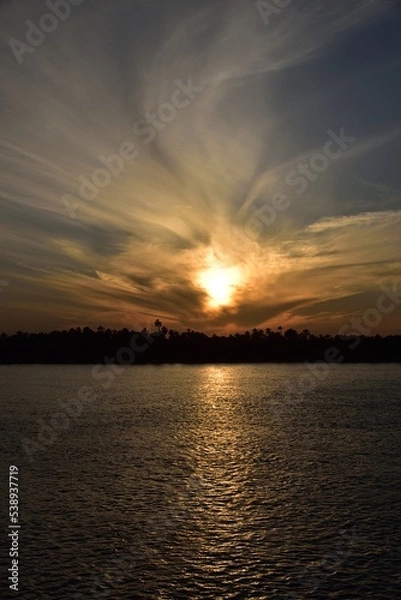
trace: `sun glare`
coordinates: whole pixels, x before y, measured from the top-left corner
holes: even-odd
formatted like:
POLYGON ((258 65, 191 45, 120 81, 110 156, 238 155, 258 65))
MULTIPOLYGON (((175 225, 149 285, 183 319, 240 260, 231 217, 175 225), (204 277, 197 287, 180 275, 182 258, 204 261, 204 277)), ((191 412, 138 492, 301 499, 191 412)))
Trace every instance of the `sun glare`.
POLYGON ((209 303, 210 307, 215 308, 226 306, 231 304, 235 292, 242 280, 241 271, 237 266, 228 267, 221 265, 216 265, 208 268, 201 272, 199 276, 199 283, 209 296, 209 303))

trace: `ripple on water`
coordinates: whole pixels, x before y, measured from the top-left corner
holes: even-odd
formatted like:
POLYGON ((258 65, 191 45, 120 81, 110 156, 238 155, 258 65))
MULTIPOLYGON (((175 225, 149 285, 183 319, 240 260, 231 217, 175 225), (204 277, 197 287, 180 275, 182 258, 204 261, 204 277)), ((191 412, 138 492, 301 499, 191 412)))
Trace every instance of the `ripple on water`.
MULTIPOLYGON (((25 464, 22 477, 24 534, 21 561, 23 572, 20 599, 94 598, 168 600, 239 599, 243 600, 358 599, 400 599, 401 475, 399 458, 401 437, 400 369, 396 366, 343 365, 326 379, 310 398, 298 405, 277 404, 284 381, 301 372, 299 365, 200 366, 130 368, 111 393, 100 395, 96 406, 92 406, 31 465, 25 464)), ((31 435, 34 418, 58 409, 52 394, 46 395, 46 382, 52 367, 31 368, 28 381, 23 367, 9 367, 21 379, 4 417, 18 426, 18 431, 31 435)), ((60 368, 67 396, 88 383, 85 368, 60 368)), ((6 440, 0 440, 1 449, 7 452, 6 440)))

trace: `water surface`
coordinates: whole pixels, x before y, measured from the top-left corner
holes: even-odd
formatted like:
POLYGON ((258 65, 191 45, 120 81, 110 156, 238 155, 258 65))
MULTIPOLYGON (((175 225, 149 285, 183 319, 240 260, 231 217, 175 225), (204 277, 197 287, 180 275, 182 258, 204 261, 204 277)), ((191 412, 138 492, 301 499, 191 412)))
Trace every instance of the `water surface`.
POLYGON ((91 366, 0 366, 0 380, 3 388, 1 448, 4 475, 10 463, 20 467, 21 520, 20 599, 76 599, 91 598, 168 600, 245 599, 399 599, 401 595, 400 563, 401 531, 401 365, 335 365, 314 390, 290 402, 284 383, 295 382, 305 373, 304 365, 193 365, 125 367, 107 390, 91 376, 91 366), (62 421, 60 404, 74 397, 82 386, 93 386, 98 399, 84 403, 81 415, 68 418, 53 439, 44 426, 62 421), (24 451, 20 439, 37 442, 40 431, 43 449, 24 451))

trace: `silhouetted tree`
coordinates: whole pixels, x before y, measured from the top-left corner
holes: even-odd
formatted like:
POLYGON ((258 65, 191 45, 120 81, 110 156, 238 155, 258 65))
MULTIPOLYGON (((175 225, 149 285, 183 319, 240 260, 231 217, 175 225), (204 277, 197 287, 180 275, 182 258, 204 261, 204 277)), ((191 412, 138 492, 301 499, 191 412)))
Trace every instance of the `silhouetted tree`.
MULTIPOLYGON (((394 361, 401 362, 401 336, 395 335, 383 337, 377 334, 373 337, 361 336, 357 339, 353 336, 312 335, 307 329, 299 333, 293 328, 287 329, 283 335, 278 327, 276 332, 269 329, 263 330, 255 328, 250 332, 221 335, 214 334, 210 336, 189 328, 181 333, 173 329, 167 330, 158 319, 154 325, 159 328, 151 346, 146 345, 146 351, 138 352, 135 358, 135 364, 172 362, 190 363, 237 362, 298 362, 324 360, 326 350, 335 348, 343 362, 383 362, 394 361)), ((4 364, 15 363, 100 363, 106 357, 114 361, 123 347, 129 347, 134 335, 139 339, 144 332, 137 332, 124 328, 117 331, 99 326, 95 332, 88 327, 42 333, 30 333, 19 331, 12 335, 0 333, 0 362, 4 364)))

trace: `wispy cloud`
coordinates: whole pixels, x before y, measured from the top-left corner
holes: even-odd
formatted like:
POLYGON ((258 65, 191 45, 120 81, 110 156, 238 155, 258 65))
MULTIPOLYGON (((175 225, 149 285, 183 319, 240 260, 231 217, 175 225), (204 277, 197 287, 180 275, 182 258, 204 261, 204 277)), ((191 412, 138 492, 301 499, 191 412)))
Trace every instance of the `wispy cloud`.
POLYGON ((27 2, 3 4, 0 9, 3 60, 0 156, 3 243, 0 270, 12 284, 3 295, 4 327, 52 327, 67 316, 79 322, 135 323, 141 313, 162 315, 172 323, 210 328, 248 326, 282 318, 287 321, 318 300, 356 294, 398 267, 398 199, 388 201, 400 185, 397 167, 382 157, 399 141, 399 119, 386 108, 379 119, 377 109, 396 68, 391 49, 377 57, 375 97, 362 73, 367 72, 362 51, 371 27, 383 27, 384 10, 379 2, 293 2, 267 29, 253 5, 235 1, 170 3, 155 12, 150 3, 101 2, 84 4, 21 66, 16 64, 6 40, 24 33, 24 20, 40 18, 42 13, 27 2), (256 244, 241 237, 243 212, 253 202, 265 203, 282 186, 289 169, 322 148, 329 128, 337 131, 346 122, 350 134, 358 140, 299 200, 295 194, 290 208, 256 244), (64 194, 76 195, 82 181, 104 166, 98 158, 114 156, 125 141, 136 145, 138 155, 72 218, 62 201, 64 194), (207 294, 197 281, 210 253, 223 265, 240 268, 243 280, 235 291, 235 305, 216 311, 207 310, 207 294), (190 79, 204 90, 164 128, 156 129, 151 144, 140 130, 155 111, 172 97, 177 81, 190 79), (355 81, 367 91, 363 115, 349 92, 355 81), (344 57, 350 44, 354 44, 350 59, 344 57), (369 109, 376 111, 372 121, 369 109))

